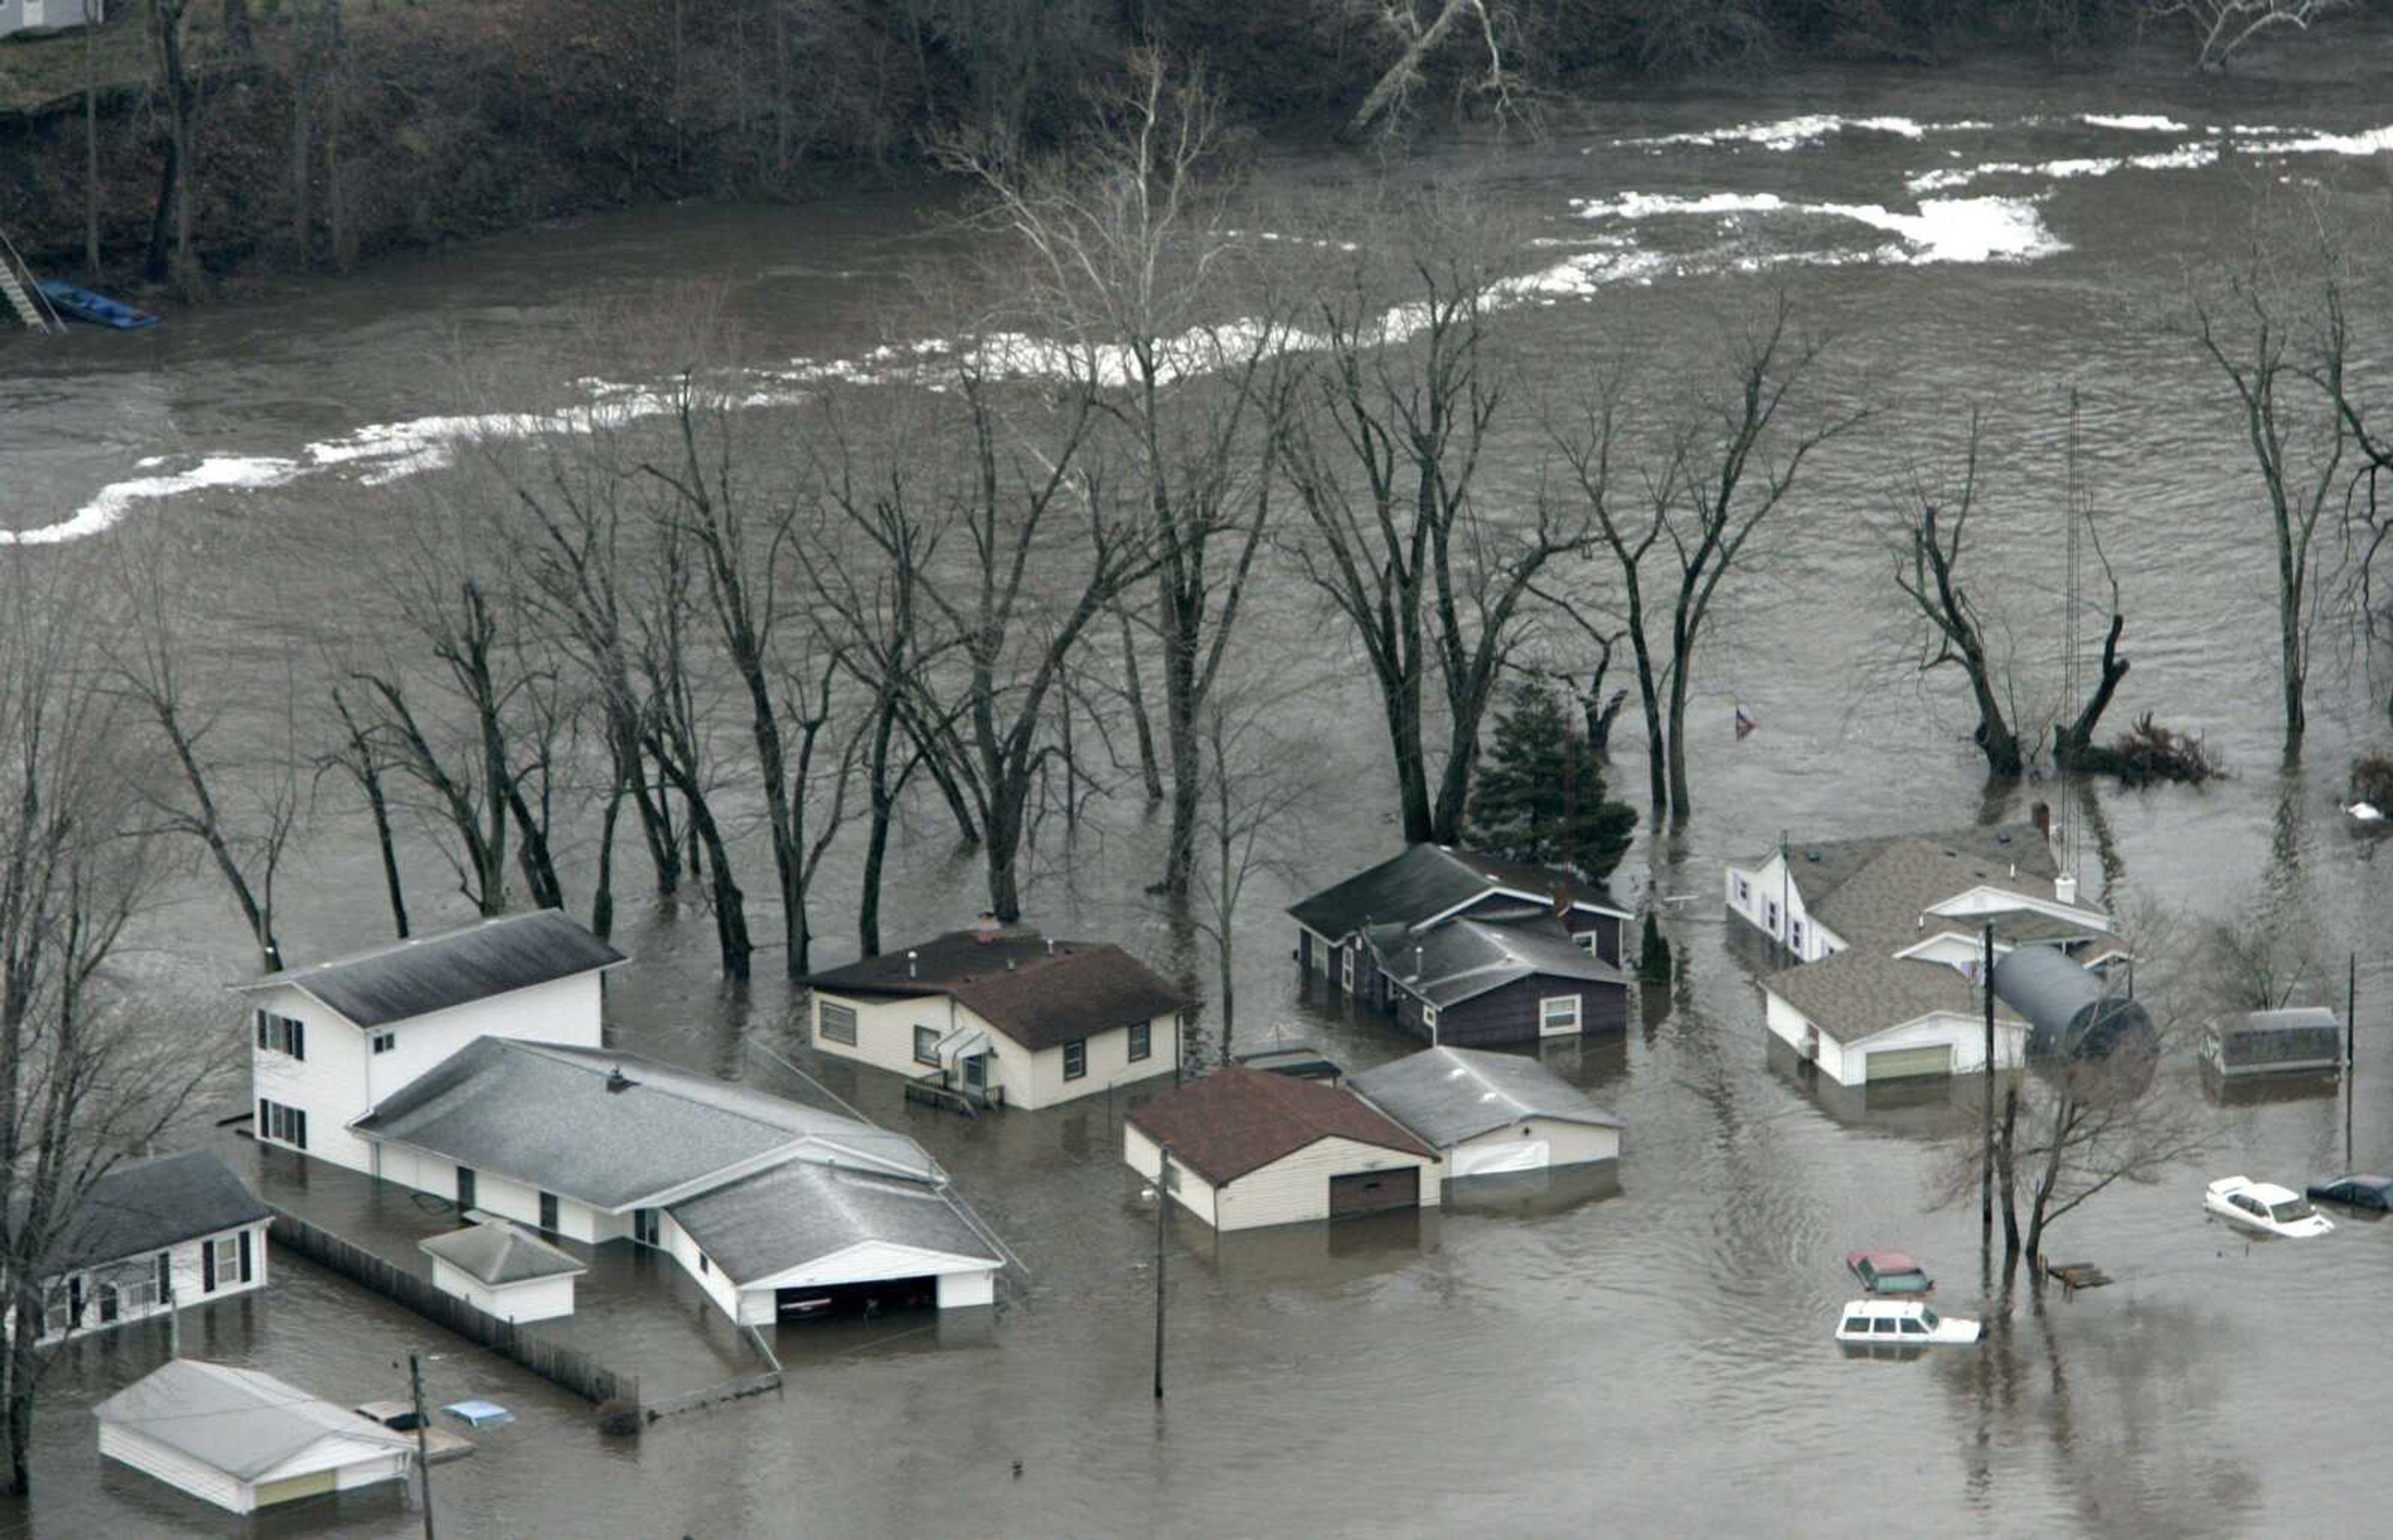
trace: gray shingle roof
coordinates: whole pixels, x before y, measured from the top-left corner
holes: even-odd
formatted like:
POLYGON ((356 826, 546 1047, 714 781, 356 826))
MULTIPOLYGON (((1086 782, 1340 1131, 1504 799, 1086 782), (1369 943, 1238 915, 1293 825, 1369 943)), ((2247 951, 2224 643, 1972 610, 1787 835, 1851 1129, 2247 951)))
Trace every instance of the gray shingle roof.
POLYGON ((419 1248, 489 1286, 497 1286, 583 1272, 588 1267, 568 1252, 503 1221, 484 1221, 420 1241, 419 1248))
POLYGON ((1624 1123, 1535 1059, 1497 1052, 1439 1047, 1418 1052, 1348 1078, 1347 1086, 1403 1126, 1440 1150, 1530 1116, 1616 1129, 1624 1123))
POLYGON ((1496 891, 1522 894, 1531 905, 1545 905, 1557 886, 1574 900, 1614 913, 1625 913, 1601 884, 1588 882, 1569 873, 1424 842, 1291 906, 1288 912, 1308 929, 1337 943, 1368 923, 1398 922, 1415 926, 1496 891))
MULTIPOLYGON (((1919 938, 1922 913, 1981 885, 2044 903, 2056 902, 2052 881, 2021 869, 2020 876, 2010 876, 2008 862, 1986 856, 1962 844, 1947 844, 1935 838, 1912 836, 1891 842, 1823 902, 1805 897, 1811 915, 1857 949, 1868 945, 1897 951, 1919 938)), ((2073 907, 2098 914, 2096 907, 2082 897, 2073 907)))
POLYGON ((957 932, 812 975, 805 982, 821 990, 853 996, 951 996, 1004 1034, 1035 1051, 1100 1032, 1144 1023, 1184 1007, 1190 1000, 1136 958, 1108 943, 1047 939, 1034 933, 1013 932, 984 938, 970 932, 957 932))
POLYGON ((547 909, 485 920, 455 930, 396 942, 355 954, 236 983, 229 987, 243 992, 281 985, 296 986, 361 1027, 382 1025, 623 962, 626 957, 560 911, 547 909))
MULTIPOLYGON (((1851 949, 1770 975, 1762 985, 1792 1005, 1825 1036, 1848 1044, 1940 1011, 1969 1015, 1982 1011, 1981 998, 1963 973, 1941 962, 1895 959, 1857 946, 1851 949)), ((1997 1019, 2016 1025, 2019 1018, 2005 1011, 1997 1019)))
POLYGON ((1621 971, 1578 946, 1557 921, 1542 917, 1521 924, 1497 924, 1473 920, 1455 920, 1417 933, 1380 959, 1401 987, 1442 1009, 1527 977, 1541 976, 1626 985, 1621 971))
POLYGON ((396 1452, 412 1452, 414 1438, 388 1430, 351 1412, 265 1374, 202 1361, 177 1358, 96 1406, 93 1413, 102 1424, 119 1427, 158 1442, 214 1469, 244 1481, 253 1480, 333 1435, 396 1452))
MULTIPOLYGON (((2049 880, 2059 874, 2048 842, 2032 824, 2006 824, 1916 834, 1877 835, 1837 841, 1788 842, 1789 870, 1808 909, 1816 910, 1848 881, 1893 844, 1919 839, 1987 863, 2000 862, 2005 869, 2015 860, 2022 876, 2049 880)), ((1742 865, 1752 870, 1766 865, 1778 853, 1772 849, 1742 865)))
POLYGON ((216 1153, 206 1150, 186 1150, 120 1167, 98 1181, 76 1214, 69 1220, 43 1269, 46 1275, 132 1257, 270 1218, 271 1210, 216 1153))
POLYGON ((672 1206, 667 1211, 736 1286, 765 1279, 866 1242, 883 1242, 1000 1265, 1000 1259, 942 1193, 930 1184, 792 1161, 672 1206))
POLYGON ((612 1211, 671 1192, 737 1165, 781 1153, 928 1177, 938 1168, 914 1141, 844 1116, 810 1108, 766 1092, 626 1053, 488 1037, 474 1041, 387 1099, 353 1127, 367 1137, 393 1140, 612 1211))

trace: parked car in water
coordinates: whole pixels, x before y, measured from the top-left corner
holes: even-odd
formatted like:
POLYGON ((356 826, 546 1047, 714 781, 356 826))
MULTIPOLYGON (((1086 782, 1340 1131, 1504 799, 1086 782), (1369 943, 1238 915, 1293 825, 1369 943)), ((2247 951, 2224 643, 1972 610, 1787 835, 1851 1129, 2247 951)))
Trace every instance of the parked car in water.
POLYGON ((2381 1214, 2393 1211, 2393 1177, 2369 1174, 2352 1174, 2308 1185, 2306 1195, 2313 1202, 2331 1202, 2368 1213, 2381 1214))
POLYGON ((2255 1182, 2241 1175, 2210 1181, 2203 1201, 2206 1211, 2245 1228, 2285 1238, 2307 1238, 2329 1233, 2334 1227, 2332 1220, 2315 1211, 2305 1198, 2276 1183, 2255 1182))
POLYGON ((1977 1321, 1942 1316, 1924 1301, 1868 1298, 1845 1303, 1835 1335, 1840 1344, 1876 1348, 1921 1348, 1937 1345, 1964 1345, 1977 1342, 1981 1328, 1977 1321))
POLYGON ((1907 1254, 1896 1251, 1864 1249, 1847 1253, 1848 1267, 1869 1293, 1882 1295, 1923 1295, 1932 1292, 1933 1283, 1922 1266, 1907 1254))

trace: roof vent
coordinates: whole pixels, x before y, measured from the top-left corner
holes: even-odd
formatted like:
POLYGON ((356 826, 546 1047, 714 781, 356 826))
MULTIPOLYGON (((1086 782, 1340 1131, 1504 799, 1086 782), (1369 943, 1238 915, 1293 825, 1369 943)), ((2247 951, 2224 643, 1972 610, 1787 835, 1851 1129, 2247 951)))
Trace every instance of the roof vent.
POLYGON ((1045 939, 1045 950, 1047 955, 1051 957, 1055 954, 1055 941, 1052 936, 1045 939))
POLYGON ((619 1064, 611 1069, 606 1084, 607 1090, 611 1094, 620 1094, 633 1088, 636 1083, 625 1076, 619 1064))
POLYGON ((1821 855, 1817 848, 1805 850, 1805 857, 1807 861, 1816 863, 1821 859, 1821 855))
POLYGON ((909 949, 907 954, 908 969, 908 978, 914 978, 918 976, 917 960, 919 952, 909 949))

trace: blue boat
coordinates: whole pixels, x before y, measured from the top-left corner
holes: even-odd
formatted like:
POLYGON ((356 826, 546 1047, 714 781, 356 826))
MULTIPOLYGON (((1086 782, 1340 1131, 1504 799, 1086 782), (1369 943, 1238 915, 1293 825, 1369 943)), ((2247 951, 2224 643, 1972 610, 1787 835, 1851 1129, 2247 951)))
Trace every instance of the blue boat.
POLYGON ((161 318, 64 281, 46 279, 38 281, 39 292, 58 312, 72 319, 124 331, 140 330, 159 326, 161 318))

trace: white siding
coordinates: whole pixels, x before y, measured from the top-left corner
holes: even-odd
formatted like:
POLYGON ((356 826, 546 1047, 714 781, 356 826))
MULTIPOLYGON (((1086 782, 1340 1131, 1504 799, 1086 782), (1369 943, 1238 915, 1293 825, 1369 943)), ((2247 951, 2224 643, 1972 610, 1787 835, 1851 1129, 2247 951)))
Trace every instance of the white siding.
POLYGON ((2082 925, 2095 932, 2107 933, 2112 928, 2110 919, 2098 912, 2060 902, 2057 897, 2033 897, 1990 886, 1981 886, 1930 907, 1929 912, 1945 917, 1963 917, 2025 909, 2082 925))
MULTIPOLYGON (((144 1308, 123 1308, 116 1322, 103 1323, 99 1317, 98 1290, 101 1284, 111 1279, 127 1284, 154 1276, 156 1251, 146 1252, 79 1272, 84 1281, 85 1303, 82 1324, 66 1337, 78 1338, 161 1315, 176 1306, 186 1308, 267 1286, 268 1273, 268 1220, 168 1246, 171 1298, 144 1308), (240 1235, 244 1228, 250 1235, 251 1278, 243 1284, 237 1270, 219 1275, 213 1292, 203 1287, 206 1274, 202 1254, 204 1246, 216 1240, 240 1235)), ((55 1281, 64 1286, 78 1274, 60 1274, 55 1281)))
POLYGON ((254 1067, 250 1111, 261 1097, 307 1112, 308 1155, 361 1170, 373 1170, 370 1146, 346 1128, 382 1101, 478 1038, 490 1036, 595 1047, 602 1039, 602 975, 594 971, 371 1029, 362 1029, 294 985, 281 985, 242 996, 251 1009, 243 1023, 254 1067), (255 1047, 255 1012, 258 1008, 302 1022, 306 1029, 306 1061, 255 1047), (371 1037, 383 1031, 395 1035, 395 1047, 382 1054, 371 1053, 371 1037))
POLYGON ((1420 1206, 1427 1208, 1440 1203, 1439 1168, 1434 1159, 1335 1137, 1323 1139, 1221 1187, 1217 1199, 1217 1229, 1227 1231, 1327 1219, 1328 1211, 1328 1184, 1332 1176, 1410 1167, 1419 1169, 1420 1206))
POLYGON ((216 1506, 238 1513, 251 1512, 255 1504, 249 1491, 234 1478, 123 1425, 101 1423, 98 1434, 99 1453, 216 1506))
MULTIPOLYGON (((380 1142, 376 1173, 385 1181, 452 1200, 457 1192, 455 1161, 397 1142, 380 1142)), ((540 1228, 540 1189, 503 1173, 477 1168, 474 1207, 536 1230, 540 1228)), ((559 1194, 556 1233, 589 1244, 630 1235, 631 1219, 600 1211, 575 1198, 559 1194)))
POLYGON ((1534 1116, 1464 1141, 1451 1148, 1444 1169, 1450 1175, 1458 1164, 1469 1163, 1457 1158, 1464 1153, 1524 1142, 1545 1144, 1548 1166, 1560 1167, 1617 1159, 1621 1149, 1620 1132, 1616 1129, 1534 1116))
MULTIPOLYGON (((1175 1200, 1209 1225, 1216 1223, 1216 1193, 1210 1183, 1174 1157, 1171 1192, 1175 1200)), ((1153 1185, 1157 1176, 1160 1154, 1159 1146, 1139 1129, 1124 1123, 1124 1159, 1131 1168, 1153 1185)))
POLYGON ((937 1284, 937 1307, 942 1311, 993 1305, 995 1269, 979 1271, 940 1273, 937 1284))
POLYGON ((1180 1048, 1178 1017, 1173 1013, 1157 1014, 1150 1023, 1150 1055, 1135 1064, 1128 1059, 1129 1034, 1127 1025, 1095 1034, 1088 1038, 1086 1075, 1067 1082, 1064 1077, 1064 1051, 1061 1045, 1031 1053, 1008 1038, 1003 1043, 1015 1051, 1012 1056, 1000 1051, 1008 1075, 1007 1104, 1034 1108, 1051 1106, 1171 1073, 1178 1063, 1180 1048))
POLYGON ((1128 1060, 1128 1025, 1093 1035, 1089 1040, 1087 1075, 1068 1082, 1063 1078, 1063 1048, 1059 1046, 1035 1052, 946 996, 879 1001, 817 991, 811 1011, 816 1046, 825 1053, 874 1065, 910 1079, 936 1077, 936 1067, 920 1063, 912 1056, 916 1026, 929 1027, 943 1039, 959 1030, 980 1030, 990 1048, 989 1086, 1002 1089, 1006 1105, 1028 1109, 1049 1106, 1173 1072, 1178 1062, 1179 1030, 1176 1014, 1157 1015, 1151 1024, 1151 1055, 1134 1064, 1128 1060), (848 1007, 856 1011, 857 1042, 852 1046, 825 1039, 820 1029, 820 1007, 825 1001, 848 1007))
POLYGON ((768 1325, 778 1319, 777 1289, 791 1287, 823 1286, 932 1276, 936 1278, 939 1309, 991 1304, 996 1263, 888 1243, 866 1242, 778 1274, 750 1281, 739 1287, 738 1319, 744 1325, 768 1325))
MULTIPOLYGON (((1937 1012, 1868 1037, 1842 1042, 1825 1032, 1818 1034, 1816 1061, 1819 1070, 1841 1085, 1857 1086, 1866 1082, 1867 1053, 1951 1044, 1955 1074, 1977 1074, 1984 1068, 1982 1017, 1972 1014, 1937 1012)), ((1783 998, 1765 989, 1765 1024, 1770 1031, 1801 1051, 1808 1018, 1783 998)), ((2023 1024, 2007 1015, 1998 1018, 1996 1028, 1996 1068, 2017 1068, 2023 1061, 2026 1029, 2023 1024)))
POLYGON ((397 1479, 410 1473, 411 1457, 408 1454, 375 1442, 330 1434, 245 1484, 254 1492, 258 1487, 328 1469, 337 1472, 336 1487, 343 1490, 397 1479))
POLYGON ((661 1247, 693 1278, 726 1314, 737 1322, 746 1320, 741 1312, 738 1289, 720 1269, 710 1265, 701 1271, 700 1247, 675 1221, 669 1212, 658 1213, 661 1247))
POLYGON ((884 1000, 846 997, 817 990, 811 1011, 816 1047, 829 1055, 859 1061, 912 1079, 935 1073, 931 1066, 919 1064, 913 1058, 914 1029, 918 1025, 931 1027, 943 1038, 959 1024, 955 1001, 943 996, 884 1000), (825 1039, 820 1029, 820 1008, 826 1001, 853 1008, 857 1018, 857 1043, 852 1046, 825 1039))
MULTIPOLYGON (((1784 945, 1789 940, 1795 921, 1801 921, 1801 946, 1798 949, 1800 961, 1815 960, 1845 949, 1846 942, 1811 918, 1798 881, 1790 881, 1786 863, 1775 852, 1757 868, 1728 865, 1724 876, 1724 899, 1729 913, 1784 945), (1746 898, 1740 903, 1736 886, 1741 879, 1746 885, 1746 898), (1774 928, 1770 920, 1770 909, 1775 905, 1781 911, 1774 928)), ((1795 874, 1799 878, 1799 861, 1795 874)))
POLYGON ((485 1284, 437 1256, 433 1259, 433 1283, 443 1291, 463 1299, 503 1321, 530 1322, 570 1315, 574 1308, 574 1273, 493 1287, 485 1284))

